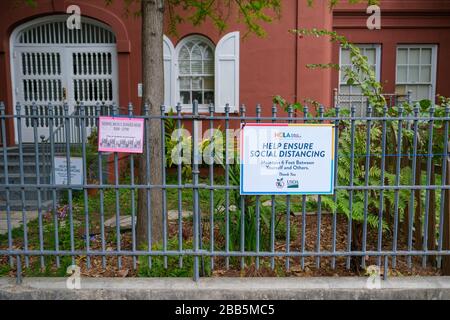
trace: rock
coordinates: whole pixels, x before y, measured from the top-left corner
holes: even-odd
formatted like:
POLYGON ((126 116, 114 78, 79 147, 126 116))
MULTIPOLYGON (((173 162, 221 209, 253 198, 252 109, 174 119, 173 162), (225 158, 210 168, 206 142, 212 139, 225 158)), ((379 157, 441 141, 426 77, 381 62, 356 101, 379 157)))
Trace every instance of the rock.
MULTIPOLYGON (((225 212, 225 206, 220 206, 216 208, 216 212, 225 212)), ((238 211, 237 210, 237 207, 234 205, 230 205, 229 207, 229 211, 234 212, 238 211)))
POLYGON ((270 200, 268 200, 264 202, 263 201, 262 206, 267 207, 273 206, 272 205, 272 201, 270 200))
MULTIPOLYGON (((123 230, 127 230, 132 228, 132 217, 130 216, 121 216, 119 221, 120 229, 123 230)), ((104 224, 106 228, 116 228, 117 226, 116 221, 116 217, 109 218, 111 219, 106 220, 104 224)))
MULTIPOLYGON (((168 213, 168 220, 178 220, 179 216, 179 211, 177 210, 169 210, 168 213)), ((188 218, 192 216, 193 216, 193 212, 191 211, 182 211, 182 218, 188 218)))

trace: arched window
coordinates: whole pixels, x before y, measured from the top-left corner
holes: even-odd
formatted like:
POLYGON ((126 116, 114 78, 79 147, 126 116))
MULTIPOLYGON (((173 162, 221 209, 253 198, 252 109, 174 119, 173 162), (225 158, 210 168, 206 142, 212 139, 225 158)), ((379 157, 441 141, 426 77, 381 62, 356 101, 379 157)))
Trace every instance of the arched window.
POLYGON ((198 101, 200 105, 204 105, 214 103, 214 96, 215 72, 214 48, 211 42, 204 37, 196 36, 192 36, 183 40, 178 47, 178 54, 179 90, 180 102, 184 105, 191 105, 194 100, 198 101))
POLYGON ((195 99, 199 102, 199 112, 209 112, 208 106, 212 103, 215 107, 215 112, 224 112, 226 104, 230 106, 230 112, 237 112, 239 103, 239 32, 231 32, 220 39, 216 46, 204 36, 198 35, 189 36, 180 41, 175 48, 169 38, 164 35, 164 62, 165 84, 165 103, 167 110, 174 109, 177 103, 182 103, 182 112, 192 112, 192 104, 195 99))

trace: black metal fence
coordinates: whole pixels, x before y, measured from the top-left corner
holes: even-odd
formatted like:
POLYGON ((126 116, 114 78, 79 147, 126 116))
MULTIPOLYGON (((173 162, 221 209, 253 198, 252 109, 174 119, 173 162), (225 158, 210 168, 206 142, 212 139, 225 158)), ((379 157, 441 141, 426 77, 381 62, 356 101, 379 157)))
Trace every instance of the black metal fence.
MULTIPOLYGON (((144 155, 97 152, 97 123, 105 108, 97 104, 94 112, 87 112, 82 104, 73 115, 64 106, 64 113, 55 115, 52 105, 47 106, 47 113, 38 115, 33 104, 31 114, 24 115, 19 104, 14 115, 5 115, 5 105, 0 104, 1 136, 5 147, 7 140, 6 122, 15 121, 18 145, 1 149, 0 204, 5 233, 0 236, 0 256, 6 257, 2 263, 16 273, 19 280, 23 272, 31 268, 58 269, 68 265, 83 264, 87 270, 99 265, 103 270, 114 264, 120 269, 127 266, 146 275, 170 274, 170 269, 183 270, 197 279, 218 270, 243 270, 247 268, 290 271, 294 269, 300 272, 306 268, 356 270, 373 264, 383 268, 386 277, 388 268, 448 270, 450 266, 449 143, 450 106, 416 106, 367 107, 365 116, 356 116, 356 107, 345 110, 337 105, 334 109, 299 110, 294 114, 292 107, 282 110, 273 105, 269 116, 262 116, 263 108, 260 104, 248 111, 243 105, 237 114, 231 114, 228 105, 223 113, 217 113, 212 105, 208 113, 200 114, 196 103, 191 114, 184 114, 180 105, 170 112, 163 106, 159 115, 150 115, 148 105, 143 107, 142 115, 135 114, 131 104, 124 113, 128 117, 144 119, 145 128, 159 121, 163 154, 157 163, 151 163, 150 153, 153 146, 145 136, 144 155), (273 195, 242 196, 239 192, 239 167, 236 163, 237 149, 228 147, 236 136, 226 134, 220 139, 210 132, 201 140, 202 130, 193 130, 192 137, 175 130, 202 125, 206 129, 229 130, 250 122, 269 123, 332 123, 335 131, 335 183, 333 196, 273 195), (139 215, 146 215, 151 229, 155 208, 150 204, 145 212, 137 212, 140 189, 149 194, 157 189, 163 196, 161 221, 162 237, 156 241, 148 231, 146 246, 139 246, 136 224, 139 215), (224 143, 225 161, 202 164, 198 160, 206 144, 224 143), (192 150, 184 164, 172 161, 173 150, 184 143, 192 150), (66 181, 60 185, 56 183, 56 157, 66 163, 66 181), (34 131, 33 143, 24 143, 21 134, 21 124, 29 121, 34 131), (81 183, 71 182, 74 156, 81 161, 81 183), (149 184, 150 175, 158 166, 162 172, 162 184, 149 184), (38 134, 38 122, 43 119, 48 123, 48 134, 38 134), (144 160, 144 173, 135 165, 144 160)), ((119 108, 113 105, 106 114, 119 117, 119 108)))

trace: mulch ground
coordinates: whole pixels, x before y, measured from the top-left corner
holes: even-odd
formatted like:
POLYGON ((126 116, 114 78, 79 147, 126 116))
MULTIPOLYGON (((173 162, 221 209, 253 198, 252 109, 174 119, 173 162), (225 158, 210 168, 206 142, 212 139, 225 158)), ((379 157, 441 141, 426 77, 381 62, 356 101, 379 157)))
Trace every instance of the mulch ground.
MULTIPOLYGON (((336 257, 336 268, 331 268, 332 257, 320 257, 320 268, 316 266, 317 260, 313 257, 304 257, 304 269, 301 265, 301 258, 291 258, 289 271, 285 269, 286 258, 275 258, 275 270, 271 270, 271 258, 260 258, 260 269, 256 268, 254 259, 246 260, 247 265, 244 270, 240 269, 240 258, 234 258, 228 270, 225 266, 225 258, 216 257, 214 261, 213 277, 274 277, 278 276, 299 277, 344 276, 365 276, 365 270, 350 270, 346 268, 347 257, 336 257)), ((122 268, 118 269, 118 257, 106 257, 106 268, 103 268, 103 257, 90 257, 91 268, 86 267, 86 257, 76 257, 76 264, 80 266, 84 277, 137 277, 137 272, 134 268, 135 262, 139 268, 139 260, 129 256, 121 257, 122 268)), ((433 262, 429 262, 426 268, 422 268, 422 257, 412 257, 412 269, 408 268, 406 257, 398 257, 396 268, 392 270, 392 260, 389 258, 389 276, 439 276, 441 271, 433 266, 433 262)), ((321 220, 321 232, 320 251, 332 251, 332 216, 325 214, 321 220)), ((317 216, 313 215, 306 216, 305 251, 315 251, 317 236, 317 216)), ((347 232, 348 222, 344 216, 338 216, 336 228, 336 251, 347 251, 347 232)), ((290 251, 301 251, 301 240, 302 220, 301 216, 291 217, 291 225, 296 231, 297 235, 291 242, 290 251)), ((376 230, 369 230, 367 236, 367 250, 377 250, 378 235, 376 230)), ((132 246, 131 232, 124 232, 121 236, 121 244, 122 250, 131 250, 132 246)), ((186 242, 192 239, 192 223, 185 221, 183 225, 183 241, 186 242)), ((392 250, 392 236, 384 232, 383 237, 383 250, 392 250)), ((101 242, 100 235, 95 235, 90 242, 91 250, 101 250, 101 242)), ((169 234, 173 237, 178 235, 178 221, 171 221, 169 225, 169 234)), ((397 250, 406 250, 405 236, 400 230, 397 250)), ((278 252, 286 251, 286 244, 281 241, 276 243, 275 248, 278 252)), ((365 257, 367 266, 377 264, 377 257, 365 257)), ((107 241, 106 249, 112 251, 116 249, 116 241, 107 241)), ((8 257, 0 256, 0 267, 8 265, 8 257)), ((223 241, 218 230, 215 230, 216 238, 216 244, 220 245, 223 241)), ((40 257, 30 257, 30 263, 38 263, 40 257)), ((208 226, 206 222, 203 234, 209 235, 208 226)), ((14 276, 16 271, 11 271, 9 275, 14 276)), ((20 249, 20 242, 16 244, 20 249)), ((385 272, 381 267, 381 273, 385 272)), ((209 256, 205 259, 210 260, 209 256)))

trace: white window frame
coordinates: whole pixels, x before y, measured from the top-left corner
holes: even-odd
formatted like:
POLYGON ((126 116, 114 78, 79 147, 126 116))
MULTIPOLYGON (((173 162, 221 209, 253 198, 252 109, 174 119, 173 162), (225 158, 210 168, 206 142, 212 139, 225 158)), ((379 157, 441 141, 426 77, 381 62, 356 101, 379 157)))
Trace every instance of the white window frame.
MULTIPOLYGON (((357 84, 353 85, 349 85, 345 82, 342 82, 343 71, 342 69, 343 65, 342 60, 343 56, 342 52, 344 50, 341 45, 339 53, 339 87, 339 97, 348 97, 343 101, 338 102, 343 105, 353 106, 351 105, 357 106, 357 116, 365 116, 365 108, 366 98, 362 94, 358 93, 359 94, 352 93, 352 88, 360 87, 357 84), (341 93, 342 86, 347 86, 349 89, 349 94, 341 93)), ((381 54, 382 56, 381 44, 355 44, 360 50, 371 49, 375 49, 375 70, 376 80, 380 82, 381 76, 381 54)), ((361 53, 364 55, 364 52, 361 53)))
MULTIPOLYGON (((174 93, 175 97, 175 101, 181 102, 180 89, 180 82, 179 63, 178 61, 180 52, 186 43, 193 40, 199 40, 204 42, 209 45, 213 52, 214 57, 216 53, 216 47, 214 43, 206 37, 201 35, 195 34, 196 35, 191 35, 184 38, 179 42, 175 48, 174 64, 175 68, 174 67, 175 77, 175 88, 174 93)), ((208 112, 209 104, 199 104, 199 112, 208 112)), ((183 112, 192 112, 192 105, 182 104, 182 108, 183 112)), ((216 71, 214 68, 214 80, 216 76, 216 71)), ((214 88, 214 94, 216 89, 214 88)), ((213 62, 214 64, 214 58, 213 62)))
MULTIPOLYGON (((363 49, 375 49, 375 55, 376 53, 375 62, 375 67, 376 80, 380 82, 381 76, 381 54, 382 56, 381 48, 381 44, 355 44, 358 48, 363 49)), ((342 85, 347 85, 347 83, 342 83, 342 51, 345 50, 341 47, 340 46, 339 61, 339 65, 340 69, 339 74, 339 92, 342 85)), ((350 88, 358 86, 359 85, 348 85, 350 88)))
MULTIPOLYGON (((399 49, 432 49, 431 58, 432 58, 431 65, 431 85, 432 87, 430 91, 430 95, 429 100, 435 103, 436 91, 437 69, 437 56, 438 46, 435 44, 401 44, 397 45, 396 52, 396 63, 395 65, 396 69, 396 73, 395 86, 406 86, 408 92, 408 86, 425 85, 430 85, 427 83, 420 82, 421 62, 419 65, 419 82, 414 83, 410 82, 398 82, 398 59, 399 49)), ((409 62, 408 64, 405 66, 409 66, 409 62)))

